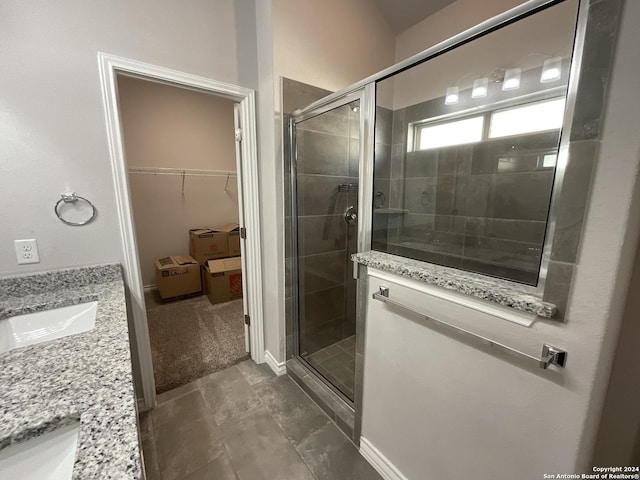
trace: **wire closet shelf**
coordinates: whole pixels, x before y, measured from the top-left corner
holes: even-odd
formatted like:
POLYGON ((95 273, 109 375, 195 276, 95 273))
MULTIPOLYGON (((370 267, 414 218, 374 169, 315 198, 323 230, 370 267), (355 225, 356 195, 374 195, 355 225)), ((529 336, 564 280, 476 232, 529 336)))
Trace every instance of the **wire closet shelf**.
POLYGON ((235 176, 238 174, 234 171, 223 170, 185 169, 154 167, 129 167, 129 173, 137 174, 160 175, 192 176, 213 177, 220 177, 235 176))
POLYGON ((228 188, 229 178, 237 176, 237 172, 233 171, 223 170, 188 169, 165 168, 160 167, 128 167, 129 174, 155 175, 153 176, 162 175, 178 176, 182 177, 182 189, 184 195, 184 183, 185 177, 226 177, 224 192, 228 192, 228 188))

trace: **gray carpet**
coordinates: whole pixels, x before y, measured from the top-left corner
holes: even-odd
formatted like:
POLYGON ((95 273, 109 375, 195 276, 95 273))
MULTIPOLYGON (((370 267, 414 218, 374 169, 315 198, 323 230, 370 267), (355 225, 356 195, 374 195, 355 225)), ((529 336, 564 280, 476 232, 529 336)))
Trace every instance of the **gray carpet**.
POLYGON ((163 304, 155 292, 145 293, 156 388, 158 394, 178 387, 249 358, 245 350, 242 300, 212 305, 205 295, 193 298, 163 304))

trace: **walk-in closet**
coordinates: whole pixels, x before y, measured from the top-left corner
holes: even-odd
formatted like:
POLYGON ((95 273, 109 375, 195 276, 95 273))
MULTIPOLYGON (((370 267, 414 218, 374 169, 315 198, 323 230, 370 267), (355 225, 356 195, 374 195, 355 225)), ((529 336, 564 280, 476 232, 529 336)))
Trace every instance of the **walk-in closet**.
POLYGON ((118 75, 118 97, 141 277, 144 289, 156 391, 159 395, 246 359, 249 355, 244 322, 242 264, 240 245, 240 213, 234 118, 235 103, 231 100, 200 91, 129 76, 118 75))

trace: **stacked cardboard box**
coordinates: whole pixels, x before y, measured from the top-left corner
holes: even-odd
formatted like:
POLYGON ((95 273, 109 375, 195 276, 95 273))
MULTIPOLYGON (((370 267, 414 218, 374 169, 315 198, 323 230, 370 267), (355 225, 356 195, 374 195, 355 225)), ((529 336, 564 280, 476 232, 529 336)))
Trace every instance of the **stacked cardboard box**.
POLYGON ((198 261, 202 266, 209 260, 232 257, 240 255, 240 231, 238 223, 230 223, 221 227, 215 228, 202 228, 190 230, 190 255, 198 261))
POLYGON ((209 260, 203 267, 204 290, 210 301, 213 304, 224 302, 243 297, 242 266, 241 257, 233 257, 229 258, 216 260, 209 260))
POLYGON ((201 293, 202 289, 200 266, 194 258, 187 256, 169 256, 155 261, 156 273, 156 282, 159 293, 162 299, 166 299, 196 294, 201 293))
POLYGON ((238 223, 230 223, 221 227, 213 228, 202 228, 190 230, 190 254, 201 265, 204 290, 212 304, 224 302, 242 297, 242 271, 240 241, 240 229, 238 223))
POLYGON ((189 234, 189 248, 190 256, 170 256, 156 260, 156 281, 159 292, 162 299, 172 299, 202 293, 203 289, 212 303, 219 303, 242 297, 242 269, 240 243, 240 229, 238 223, 230 223, 218 228, 206 228, 190 229, 189 234))

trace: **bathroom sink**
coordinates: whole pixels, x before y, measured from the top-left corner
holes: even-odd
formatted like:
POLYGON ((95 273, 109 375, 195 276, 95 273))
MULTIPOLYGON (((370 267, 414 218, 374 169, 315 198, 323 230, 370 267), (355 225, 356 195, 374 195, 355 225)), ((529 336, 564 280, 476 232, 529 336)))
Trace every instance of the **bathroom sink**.
POLYGON ((5 479, 38 480, 64 480, 72 478, 73 468, 75 462, 79 431, 79 422, 44 434, 18 444, 6 448, 0 451, 0 478, 5 479))
POLYGON ((88 331, 94 328, 98 302, 94 301, 81 304, 11 317, 0 321, 0 354, 13 349, 61 338, 88 331))

